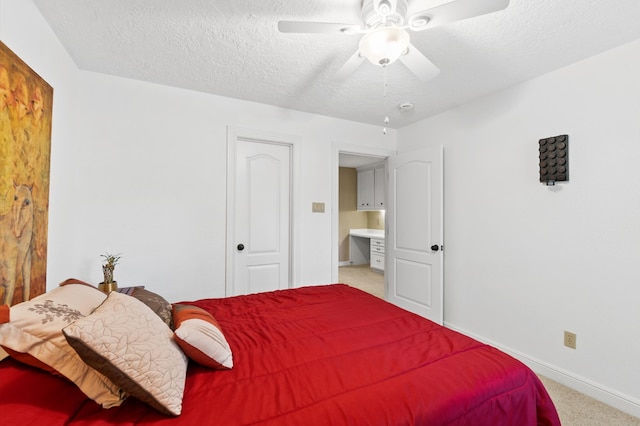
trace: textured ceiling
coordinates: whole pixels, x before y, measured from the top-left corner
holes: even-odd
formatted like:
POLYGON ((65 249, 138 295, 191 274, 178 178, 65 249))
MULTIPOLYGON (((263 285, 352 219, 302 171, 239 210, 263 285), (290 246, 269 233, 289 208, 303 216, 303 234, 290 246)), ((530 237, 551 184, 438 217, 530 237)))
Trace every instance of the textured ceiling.
MULTIPOLYGON (((640 0, 512 0, 506 10, 420 32, 411 32, 411 41, 442 71, 435 79, 423 84, 398 61, 388 67, 388 88, 384 97, 382 69, 365 61, 349 78, 339 81, 334 74, 358 48, 360 35, 282 34, 277 31, 278 20, 295 20, 352 23, 360 24, 360 0, 33 0, 78 66, 83 69, 362 122, 381 125, 386 114, 390 119, 389 127, 398 128, 498 90, 506 88, 617 46, 640 38, 640 0), (397 106, 405 102, 414 103, 414 110, 401 112, 397 106)), ((442 4, 444 0, 418 0, 423 3, 442 4)))

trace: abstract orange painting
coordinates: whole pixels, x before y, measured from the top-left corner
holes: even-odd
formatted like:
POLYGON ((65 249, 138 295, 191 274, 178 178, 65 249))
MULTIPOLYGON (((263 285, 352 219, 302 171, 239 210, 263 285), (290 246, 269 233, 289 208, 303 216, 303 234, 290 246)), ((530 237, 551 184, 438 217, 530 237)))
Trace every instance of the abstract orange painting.
POLYGON ((47 242, 50 156, 53 88, 37 74, 4 44, 0 41, 0 304, 14 304, 28 300, 45 291, 46 279, 47 242))

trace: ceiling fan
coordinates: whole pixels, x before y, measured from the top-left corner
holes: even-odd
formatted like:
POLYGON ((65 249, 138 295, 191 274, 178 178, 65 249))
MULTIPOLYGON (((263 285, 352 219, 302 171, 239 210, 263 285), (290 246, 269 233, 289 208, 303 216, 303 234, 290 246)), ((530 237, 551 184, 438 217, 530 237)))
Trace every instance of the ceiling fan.
POLYGON ((410 37, 407 30, 420 31, 505 9, 509 5, 509 0, 454 0, 432 8, 433 0, 362 0, 362 23, 355 24, 291 21, 279 21, 278 28, 281 33, 325 33, 364 34, 357 50, 337 72, 337 78, 345 78, 357 69, 365 59, 376 65, 384 67, 399 59, 412 73, 425 82, 433 78, 439 73, 439 69, 426 57, 410 43, 410 37))

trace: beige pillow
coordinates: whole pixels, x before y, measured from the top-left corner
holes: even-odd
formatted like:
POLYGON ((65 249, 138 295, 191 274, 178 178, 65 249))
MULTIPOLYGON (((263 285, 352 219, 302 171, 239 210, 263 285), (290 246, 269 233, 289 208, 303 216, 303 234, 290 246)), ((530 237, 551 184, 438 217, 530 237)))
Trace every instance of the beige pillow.
POLYGON ((41 368, 53 374, 64 376, 73 382, 89 397, 106 408, 120 405, 126 396, 120 388, 103 375, 87 365, 67 342, 61 330, 72 322, 89 314, 106 299, 106 295, 93 287, 81 284, 66 284, 30 300, 10 307, 10 322, 0 324, 0 346, 5 347, 11 356, 24 363, 41 368))
POLYGON ((187 366, 187 358, 173 340, 173 332, 150 308, 135 298, 118 292, 111 292, 103 304, 98 307, 91 315, 77 320, 72 324, 64 328, 63 332, 71 346, 75 349, 85 362, 108 377, 128 393, 166 414, 177 415, 181 413, 187 366))

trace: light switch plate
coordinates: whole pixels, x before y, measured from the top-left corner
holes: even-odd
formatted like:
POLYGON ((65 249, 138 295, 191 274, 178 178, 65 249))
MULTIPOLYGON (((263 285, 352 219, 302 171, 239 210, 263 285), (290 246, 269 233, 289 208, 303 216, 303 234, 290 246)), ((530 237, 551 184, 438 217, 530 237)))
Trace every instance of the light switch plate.
POLYGON ((319 202, 313 202, 312 205, 312 212, 315 213, 324 213, 325 211, 325 203, 319 202))

